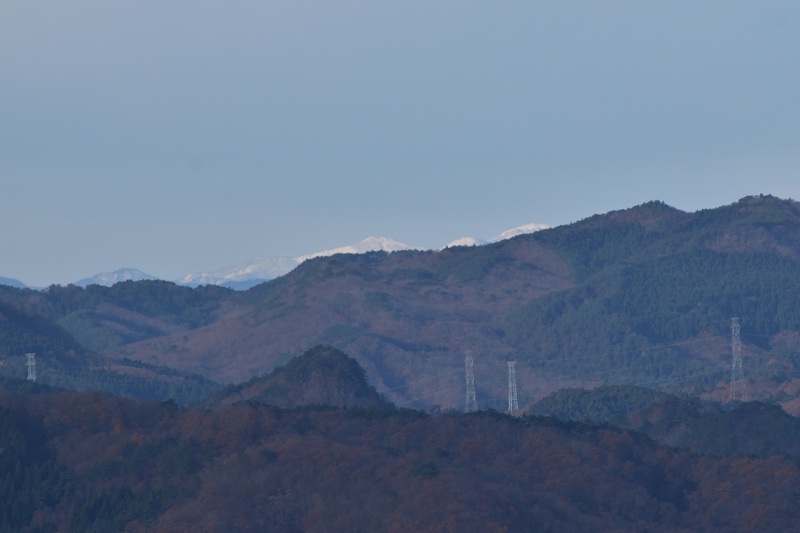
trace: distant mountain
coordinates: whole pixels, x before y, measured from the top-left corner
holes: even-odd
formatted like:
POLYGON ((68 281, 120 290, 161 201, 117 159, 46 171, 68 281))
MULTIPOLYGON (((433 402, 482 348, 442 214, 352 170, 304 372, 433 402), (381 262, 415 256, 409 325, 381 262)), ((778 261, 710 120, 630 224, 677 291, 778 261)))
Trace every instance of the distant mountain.
POLYGON ((549 228, 549 226, 544 224, 537 224, 528 224, 509 229, 487 240, 470 237, 462 237, 447 244, 443 248, 462 246, 479 246, 498 242, 515 237, 520 235, 532 233, 549 228))
POLYGON ((404 250, 422 250, 423 248, 412 246, 390 238, 384 237, 368 237, 356 244, 313 253, 299 257, 300 262, 318 257, 326 257, 338 254, 358 254, 376 251, 383 251, 390 252, 404 250))
MULTIPOLYGON (((286 274, 305 261, 313 258, 330 256, 338 254, 359 254, 377 251, 392 252, 406 250, 424 250, 424 248, 407 244, 387 237, 368 237, 358 243, 296 257, 258 258, 243 264, 207 273, 194 273, 177 280, 179 284, 194 286, 212 284, 240 290, 245 290, 259 284, 286 274)), ((444 248, 456 246, 472 246, 493 243, 520 235, 545 229, 549 226, 542 224, 528 224, 507 230, 487 241, 470 237, 464 237, 447 244, 444 248)))
POLYGON ((157 280, 156 277, 133 268, 126 268, 110 272, 102 273, 76 281, 74 285, 85 287, 91 285, 97 285, 109 287, 117 283, 127 281, 157 280))
POLYGON ((279 257, 275 258, 258 258, 243 264, 206 273, 195 273, 187 275, 176 281, 180 284, 189 286, 212 285, 228 286, 237 289, 246 289, 268 280, 276 278, 289 272, 299 264, 297 258, 279 257))
POLYGON ((488 241, 471 237, 461 237, 446 244, 443 248, 447 248, 463 246, 478 246, 488 244, 488 241))
POLYGON ((264 282, 281 276, 289 272, 305 261, 310 259, 338 254, 357 254, 375 251, 385 251, 389 252, 419 248, 385 237, 369 237, 355 244, 296 257, 259 258, 244 264, 233 267, 221 269, 210 273, 194 273, 181 278, 177 283, 190 286, 195 286, 211 284, 224 286, 239 290, 243 290, 264 282))
POLYGON ((3 285, 18 288, 26 288, 27 286, 22 282, 16 279, 4 277, 0 277, 0 285, 3 285))
MULTIPOLYGON (((261 283, 283 276, 305 261, 318 257, 324 257, 340 254, 359 254, 377 251, 392 252, 406 250, 424 250, 424 248, 411 245, 386 237, 374 237, 370 236, 355 244, 312 253, 296 257, 267 257, 257 258, 242 264, 209 272, 196 272, 175 280, 178 284, 193 287, 204 285, 216 285, 237 290, 246 290, 261 283)), ((102 273, 79 280, 73 284, 84 288, 90 285, 110 286, 123 281, 155 280, 159 278, 132 268, 126 268, 112 272, 102 273)), ((449 243, 444 247, 481 245, 500 241, 519 235, 533 232, 549 227, 542 224, 528 224, 507 230, 487 241, 470 237, 464 237, 449 243)), ((9 278, 0 278, 0 285, 4 284, 21 288, 26 286, 20 282, 9 278)))
POLYGON ((549 226, 544 224, 537 224, 528 224, 509 229, 497 235, 489 240, 490 243, 494 243, 515 237, 520 235, 532 233, 549 228, 549 226))

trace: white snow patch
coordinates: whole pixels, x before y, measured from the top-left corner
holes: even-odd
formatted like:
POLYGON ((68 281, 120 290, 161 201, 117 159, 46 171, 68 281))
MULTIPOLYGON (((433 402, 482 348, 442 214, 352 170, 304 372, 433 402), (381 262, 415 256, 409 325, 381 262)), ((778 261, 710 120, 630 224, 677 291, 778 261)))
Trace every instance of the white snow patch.
POLYGON ((505 231, 492 238, 489 242, 497 242, 515 237, 519 235, 528 234, 551 227, 549 225, 532 223, 513 228, 505 231))
POLYGON ((471 237, 462 237, 452 241, 443 247, 445 248, 456 247, 467 246, 465 247, 487 244, 487 241, 478 239, 471 237))
POLYGON ((157 277, 145 273, 140 270, 132 268, 124 268, 112 272, 100 273, 93 276, 82 279, 74 283, 76 286, 85 287, 89 285, 99 285, 109 287, 117 283, 127 281, 157 280, 157 277))

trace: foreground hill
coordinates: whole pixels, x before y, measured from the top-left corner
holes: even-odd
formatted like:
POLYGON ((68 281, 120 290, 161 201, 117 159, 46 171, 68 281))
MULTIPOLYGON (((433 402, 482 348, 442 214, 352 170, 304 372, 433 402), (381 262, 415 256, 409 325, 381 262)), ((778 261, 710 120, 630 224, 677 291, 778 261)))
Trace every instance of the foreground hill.
MULTIPOLYGON (((789 412, 800 411, 800 253, 800 203, 758 195, 727 206, 687 214, 657 201, 588 218, 579 222, 483 246, 450 248, 437 252, 404 251, 332 256, 307 261, 285 276, 240 294, 213 286, 190 289, 163 282, 128 282, 109 288, 52 287, 42 292, 0 287, 0 300, 55 323, 82 346, 114 361, 173 368, 225 384, 239 383, 272 370, 317 345, 330 345, 353 356, 365 370, 370 384, 399 406, 462 408, 464 395, 464 351, 472 352, 478 406, 505 408, 508 361, 515 360, 518 391, 523 406, 560 388, 630 383, 726 400, 730 369, 730 317, 740 317, 745 375, 750 398, 779 403, 789 412)), ((22 357, 20 344, 8 356, 22 357)))
POLYGON ((142 403, 98 394, 52 393, 29 383, 15 391, 0 386, 0 528, 4 531, 299 531, 754 531, 789 531, 800 517, 800 469, 795 458, 710 457, 658 446, 643 436, 623 430, 536 417, 516 419, 491 412, 457 416, 426 416, 418 412, 321 409, 285 410, 249 403, 209 410, 182 409, 171 403, 142 403))

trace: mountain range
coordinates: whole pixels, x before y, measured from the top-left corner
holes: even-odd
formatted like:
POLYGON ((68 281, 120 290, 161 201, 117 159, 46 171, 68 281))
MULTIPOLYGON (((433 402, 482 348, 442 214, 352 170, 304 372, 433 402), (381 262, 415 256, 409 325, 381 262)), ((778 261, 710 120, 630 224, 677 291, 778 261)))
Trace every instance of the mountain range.
POLYGON ((689 213, 656 201, 484 245, 324 255, 308 259, 283 276, 239 292, 213 284, 189 287, 161 280, 122 281, 113 285, 52 286, 40 291, 0 284, 0 451, 0 531, 789 531, 800 517, 800 421, 800 341, 800 203, 767 196, 751 196, 730 205, 689 213), (731 360, 739 345, 747 400, 731 399, 731 360), (469 383, 473 384, 479 412, 466 412, 469 383), (506 412, 512 389, 518 393, 519 408, 506 412))
MULTIPOLYGON (((258 284, 281 276, 289 272, 303 262, 309 259, 339 254, 356 254, 377 251, 423 250, 424 248, 411 245, 386 237, 367 237, 358 243, 295 257, 267 257, 257 258, 242 264, 209 272, 198 272, 186 275, 174 282, 193 287, 210 284, 223 286, 239 290, 245 290, 258 284)), ((75 281, 74 285, 85 287, 89 285, 109 286, 124 281, 136 281, 160 279, 155 276, 134 268, 125 268, 110 272, 101 273, 75 281)), ((527 224, 507 230, 488 240, 466 237, 459 238, 447 244, 443 248, 458 246, 473 246, 491 243, 547 228, 546 224, 527 224)), ((24 283, 13 279, 0 277, 0 284, 18 287, 25 287, 24 283)))
POLYGON ((473 355, 478 406, 503 409, 507 400, 508 362, 515 361, 520 407, 565 387, 593 387, 604 384, 631 384, 690 393, 724 402, 728 398, 731 366, 731 317, 739 317, 748 397, 779 404, 790 413, 800 411, 800 267, 800 208, 796 201, 753 195, 728 206, 688 213, 657 201, 594 216, 569 225, 534 232, 480 246, 455 246, 442 249, 326 255, 307 260, 285 275, 242 292, 211 285, 190 288, 163 281, 122 282, 113 286, 53 287, 41 292, 0 286, 0 349, 8 372, 24 372, 24 353, 36 351, 41 359, 40 377, 71 386, 121 388, 143 396, 165 394, 188 401, 209 392, 211 384, 235 384, 268 373, 315 345, 330 345, 357 360, 378 392, 400 407, 463 409, 465 351, 473 355))

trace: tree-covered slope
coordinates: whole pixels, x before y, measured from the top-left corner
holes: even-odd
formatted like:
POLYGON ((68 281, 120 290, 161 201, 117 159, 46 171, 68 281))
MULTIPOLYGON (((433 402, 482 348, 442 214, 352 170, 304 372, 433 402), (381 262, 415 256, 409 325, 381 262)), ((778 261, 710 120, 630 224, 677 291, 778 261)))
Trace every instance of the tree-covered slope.
POLYGON ((644 433, 661 444, 688 449, 694 452, 718 456, 743 455, 766 457, 781 455, 800 457, 800 419, 783 411, 780 407, 756 401, 738 402, 722 405, 686 395, 677 396, 633 386, 603 386, 593 389, 563 389, 543 398, 530 407, 529 413, 540 416, 551 416, 563 421, 577 421, 611 425, 644 433))
POLYGON ((97 394, 0 391, 0 493, 7 495, 1 522, 4 531, 449 531, 788 531, 800 515, 800 469, 795 459, 780 457, 708 456, 660 446, 640 434, 612 428, 539 417, 512 418, 491 411, 467 415, 426 416, 418 412, 307 408, 287 410, 250 403, 209 410, 180 408, 171 403, 143 403, 97 394))
POLYGON ((368 383, 364 370, 356 361, 340 351, 328 346, 318 346, 290 360, 285 366, 277 368, 267 375, 254 378, 241 384, 226 387, 211 397, 203 405, 212 406, 227 405, 244 402, 264 404, 287 408, 312 405, 372 409, 390 409, 394 407, 387 401, 368 383))
POLYGON ((215 287, 188 288, 165 282, 145 281, 118 283, 112 287, 92 286, 84 288, 73 286, 52 286, 43 291, 0 286, 0 375, 20 379, 27 378, 26 353, 35 353, 37 381, 48 385, 81 391, 98 390, 137 398, 165 400, 171 398, 181 403, 196 402, 220 387, 207 378, 158 365, 122 357, 111 360, 97 353, 102 349, 178 331, 185 331, 211 321, 232 291, 215 287))
POLYGON ((0 286, 0 302, 11 304, 33 315, 40 316, 57 324, 64 329, 85 348, 96 352, 145 339, 192 329, 209 323, 217 318, 221 307, 232 295, 233 291, 215 286, 203 286, 192 289, 164 281, 146 280, 120 282, 110 287, 95 285, 85 287, 53 285, 42 291, 0 286))
POLYGON ((174 399, 181 403, 195 402, 217 390, 220 386, 206 378, 169 368, 126 359, 112 361, 84 347, 65 328, 42 315, 33 314, 12 304, 0 301, 0 376, 20 380, 29 379, 27 353, 35 354, 35 378, 37 382, 56 387, 82 391, 97 390, 143 399, 174 399))
POLYGON ((795 309, 800 283, 800 210, 796 202, 768 197, 748 197, 733 205, 687 214, 657 201, 486 246, 453 248, 435 252, 409 252, 335 256, 306 262, 290 274, 242 294, 239 302, 246 311, 189 332, 125 346, 129 355, 191 370, 225 381, 240 381, 266 372, 319 343, 331 345, 356 357, 380 392, 400 405, 460 407, 464 395, 464 351, 473 351, 479 405, 501 407, 506 393, 506 360, 516 360, 520 392, 527 398, 538 397, 564 386, 635 383, 725 398, 730 358, 730 317, 740 317, 745 365, 752 397, 791 404, 798 389, 792 383, 799 373, 800 315, 795 309))
POLYGON ((516 360, 518 390, 524 404, 563 387, 630 384, 690 392, 721 400, 727 397, 731 352, 730 317, 740 318, 744 370, 751 398, 780 403, 793 413, 800 409, 800 314, 796 309, 800 284, 800 210, 797 202, 758 195, 718 208, 688 214, 656 201, 485 246, 325 257, 307 261, 287 275, 240 294, 209 287, 194 290, 160 282, 121 283, 111 288, 52 288, 43 292, 1 288, 0 300, 56 323, 83 347, 102 349, 111 359, 179 369, 223 383, 239 383, 267 373, 321 343, 349 353, 364 368, 369 382, 391 401, 401 406, 462 408, 464 395, 464 352, 470 350, 475 360, 475 382, 479 406, 501 408, 506 400, 507 361, 516 360))

